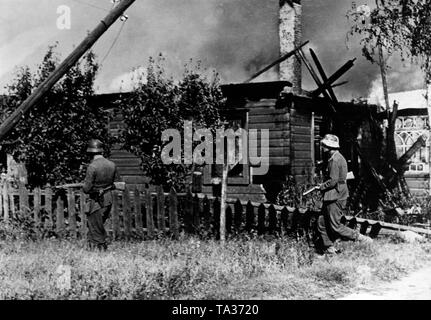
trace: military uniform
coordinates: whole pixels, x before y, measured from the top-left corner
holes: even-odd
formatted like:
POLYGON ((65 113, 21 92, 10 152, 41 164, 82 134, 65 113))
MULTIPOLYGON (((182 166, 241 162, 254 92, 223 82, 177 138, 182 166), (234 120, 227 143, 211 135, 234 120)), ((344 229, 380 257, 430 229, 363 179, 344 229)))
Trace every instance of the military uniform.
POLYGON ((83 186, 83 191, 90 195, 90 206, 87 217, 88 225, 88 233, 87 237, 89 242, 90 247, 106 248, 107 244, 106 245, 107 234, 104 225, 109 216, 112 207, 113 197, 114 182, 121 181, 115 164, 111 161, 101 156, 100 156, 91 162, 87 169, 86 175, 83 186), (113 188, 107 191, 111 187, 113 188))
POLYGON ((322 214, 318 220, 318 229, 322 238, 323 244, 326 248, 332 246, 334 240, 341 237, 346 240, 357 240, 359 235, 357 231, 347 227, 340 222, 346 207, 347 200, 349 193, 346 181, 347 175, 347 163, 345 159, 338 150, 334 152, 328 162, 327 172, 328 172, 329 179, 320 186, 320 189, 323 193, 323 203, 322 214))

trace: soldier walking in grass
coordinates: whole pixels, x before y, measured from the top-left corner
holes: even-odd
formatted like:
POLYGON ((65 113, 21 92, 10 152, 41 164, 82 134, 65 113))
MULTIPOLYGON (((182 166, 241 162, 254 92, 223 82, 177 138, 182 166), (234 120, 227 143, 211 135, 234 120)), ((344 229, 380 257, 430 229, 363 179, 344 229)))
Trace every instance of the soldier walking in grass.
POLYGON ((107 250, 107 234, 104 225, 109 216, 111 210, 113 199, 113 191, 115 188, 114 182, 121 181, 115 164, 111 161, 103 157, 103 145, 101 141, 96 139, 89 140, 87 151, 93 158, 87 169, 86 176, 83 185, 83 191, 89 195, 90 199, 90 207, 87 215, 88 227, 88 240, 90 248, 97 248, 103 250, 107 250))
POLYGON ((341 219, 346 208, 347 200, 349 193, 347 183, 347 174, 348 170, 346 160, 339 151, 339 140, 337 136, 328 133, 322 140, 321 143, 324 152, 328 154, 329 158, 327 170, 328 180, 320 185, 320 190, 323 194, 323 203, 322 214, 318 220, 318 228, 323 244, 324 253, 329 254, 338 253, 334 246, 334 241, 338 238, 345 240, 372 242, 372 239, 359 233, 357 230, 354 230, 342 224, 341 219))

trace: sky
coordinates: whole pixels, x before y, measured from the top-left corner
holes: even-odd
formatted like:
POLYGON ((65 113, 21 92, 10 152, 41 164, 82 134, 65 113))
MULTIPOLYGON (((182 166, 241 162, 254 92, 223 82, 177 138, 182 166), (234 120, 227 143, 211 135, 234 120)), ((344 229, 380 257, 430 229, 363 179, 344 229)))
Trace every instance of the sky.
MULTIPOLYGON (((125 22, 118 21, 94 44, 93 49, 102 65, 96 80, 96 91, 100 93, 126 91, 130 88, 132 76, 145 69, 149 57, 162 53, 166 60, 166 69, 175 78, 180 77, 188 60, 201 61, 202 66, 210 70, 216 70, 220 75, 222 83, 238 83, 277 58, 279 54, 278 21, 279 0, 138 0, 125 12, 130 18, 125 22), (117 37, 114 46, 109 50, 117 37)), ((0 0, 0 89, 11 82, 18 67, 28 65, 34 70, 49 46, 58 41, 58 51, 64 59, 106 15, 112 5, 111 0, 0 0), (64 5, 70 7, 71 21, 70 29, 61 30, 56 26, 59 15, 57 8, 64 5)), ((362 57, 358 38, 346 38, 350 26, 345 13, 351 8, 352 0, 302 0, 303 41, 310 40, 309 47, 315 50, 327 74, 331 74, 349 59, 356 58, 355 66, 341 79, 349 82, 345 85, 334 89, 339 100, 346 101, 359 97, 370 98, 372 102, 380 100, 381 92, 380 70, 377 65, 371 64, 362 57)), ((390 93, 423 88, 423 75, 418 67, 395 57, 389 59, 388 84, 390 93)), ((303 89, 314 90, 316 86, 304 68, 303 73, 303 89)), ((268 81, 277 80, 277 73, 273 70, 259 77, 256 81, 268 81)), ((356 0, 356 5, 371 4, 373 0, 356 0)))

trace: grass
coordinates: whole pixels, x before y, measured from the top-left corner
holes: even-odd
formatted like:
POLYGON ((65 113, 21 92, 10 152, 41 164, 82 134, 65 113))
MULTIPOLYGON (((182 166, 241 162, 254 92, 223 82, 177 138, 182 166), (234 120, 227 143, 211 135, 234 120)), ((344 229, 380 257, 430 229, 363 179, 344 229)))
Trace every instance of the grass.
POLYGON ((240 239, 228 241, 224 244, 210 240, 204 241, 194 238, 185 238, 180 241, 158 240, 132 243, 114 242, 107 252, 87 251, 83 242, 72 242, 56 240, 26 241, 0 241, 0 299, 218 299, 329 299, 340 297, 361 286, 369 285, 377 281, 391 281, 431 261, 431 243, 415 244, 396 243, 389 239, 382 239, 369 246, 357 243, 342 243, 343 252, 335 257, 319 259, 305 242, 286 239, 267 240, 261 239, 240 239), (68 265, 72 269, 70 290, 62 290, 56 286, 57 277, 56 270, 59 265, 68 265))

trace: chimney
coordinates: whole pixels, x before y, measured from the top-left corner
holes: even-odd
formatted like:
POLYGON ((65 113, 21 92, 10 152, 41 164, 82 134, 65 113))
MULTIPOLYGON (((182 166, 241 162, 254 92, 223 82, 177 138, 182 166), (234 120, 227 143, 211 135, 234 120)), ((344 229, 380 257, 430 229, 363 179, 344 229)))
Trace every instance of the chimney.
MULTIPOLYGON (((300 45, 302 41, 302 7, 299 0, 280 0, 279 23, 280 51, 280 56, 281 56, 291 51, 296 47, 300 45)), ((290 81, 293 85, 293 93, 301 93, 301 62, 294 56, 281 63, 279 67, 279 79, 285 81, 290 81)))

